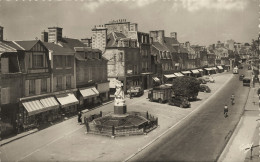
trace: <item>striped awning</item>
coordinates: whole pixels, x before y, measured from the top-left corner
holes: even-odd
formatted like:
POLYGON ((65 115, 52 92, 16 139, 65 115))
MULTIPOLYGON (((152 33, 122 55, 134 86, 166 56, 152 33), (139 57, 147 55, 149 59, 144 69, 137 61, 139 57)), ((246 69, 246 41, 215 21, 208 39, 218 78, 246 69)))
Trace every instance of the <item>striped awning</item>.
POLYGON ((205 70, 209 71, 213 69, 211 68, 205 68, 205 70))
POLYGON ((223 67, 221 66, 217 66, 219 70, 220 68, 222 71, 223 67))
POLYGON ((60 104, 62 108, 69 106, 71 106, 79 103, 79 102, 76 97, 75 97, 73 93, 64 93, 66 94, 62 94, 56 95, 57 99, 60 104))
POLYGON ((167 75, 163 75, 167 78, 175 78, 177 76, 173 74, 169 74, 167 75))
POLYGON ((22 104, 28 113, 28 116, 31 116, 42 112, 47 111, 40 101, 38 100, 31 100, 33 101, 28 101, 22 102, 22 104))
POLYGON ((59 108, 59 104, 55 98, 53 97, 48 97, 46 98, 40 99, 40 101, 44 107, 48 110, 59 108))
POLYGON ((183 71, 180 73, 186 74, 190 74, 192 72, 188 71, 183 71))
POLYGON ((85 99, 97 96, 99 95, 99 93, 95 87, 91 87, 89 88, 81 89, 80 92, 82 95, 84 99, 85 99))
POLYGON ((199 70, 191 70, 193 74, 199 74, 200 73, 199 70))
POLYGON ((182 73, 173 73, 178 77, 184 76, 182 73))

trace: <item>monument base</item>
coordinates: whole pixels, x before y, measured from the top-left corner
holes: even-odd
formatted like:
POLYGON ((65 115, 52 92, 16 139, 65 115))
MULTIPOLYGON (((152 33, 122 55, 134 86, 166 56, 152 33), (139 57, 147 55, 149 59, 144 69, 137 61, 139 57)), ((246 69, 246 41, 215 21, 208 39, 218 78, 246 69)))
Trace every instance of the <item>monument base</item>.
POLYGON ((124 106, 114 106, 114 114, 126 114, 127 110, 126 105, 124 106))

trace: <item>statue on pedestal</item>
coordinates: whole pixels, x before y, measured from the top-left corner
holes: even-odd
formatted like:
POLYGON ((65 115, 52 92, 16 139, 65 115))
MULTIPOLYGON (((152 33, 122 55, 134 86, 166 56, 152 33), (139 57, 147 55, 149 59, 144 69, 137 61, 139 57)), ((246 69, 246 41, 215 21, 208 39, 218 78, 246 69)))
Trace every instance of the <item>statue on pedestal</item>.
POLYGON ((115 89, 116 87, 116 91, 114 95, 115 95, 114 111, 115 114, 125 114, 126 112, 126 108, 124 91, 122 89, 123 83, 122 85, 121 81, 117 80, 116 82, 115 89))

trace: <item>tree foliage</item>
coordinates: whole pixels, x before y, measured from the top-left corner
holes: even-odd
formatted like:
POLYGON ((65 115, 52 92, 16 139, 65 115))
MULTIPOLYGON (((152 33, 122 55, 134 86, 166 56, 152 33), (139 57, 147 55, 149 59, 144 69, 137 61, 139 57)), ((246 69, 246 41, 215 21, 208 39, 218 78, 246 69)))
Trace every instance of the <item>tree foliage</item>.
POLYGON ((173 80, 173 91, 175 95, 185 96, 188 97, 192 97, 197 96, 200 88, 200 82, 196 79, 193 77, 183 76, 185 77, 177 77, 177 78, 173 80))

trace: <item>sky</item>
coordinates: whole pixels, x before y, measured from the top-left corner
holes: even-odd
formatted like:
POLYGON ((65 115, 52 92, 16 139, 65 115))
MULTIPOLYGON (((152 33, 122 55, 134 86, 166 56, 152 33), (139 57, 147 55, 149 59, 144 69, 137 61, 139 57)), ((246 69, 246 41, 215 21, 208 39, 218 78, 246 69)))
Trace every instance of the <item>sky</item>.
POLYGON ((246 42, 251 43, 252 39, 256 39, 259 32, 259 18, 260 4, 259 0, 73 0, 0 0, 0 26, 4 26, 4 40, 32 40, 40 37, 40 33, 44 30, 48 31, 48 27, 58 26, 63 28, 63 36, 80 39, 83 38, 91 37, 91 29, 96 25, 101 25, 107 23, 112 20, 125 19, 133 23, 138 23, 138 30, 142 32, 148 32, 154 30, 165 30, 165 35, 170 37, 170 32, 177 32, 177 37, 180 42, 190 41, 192 45, 207 45, 215 43, 218 41, 224 42, 229 39, 233 39, 237 42, 245 43, 246 42))

